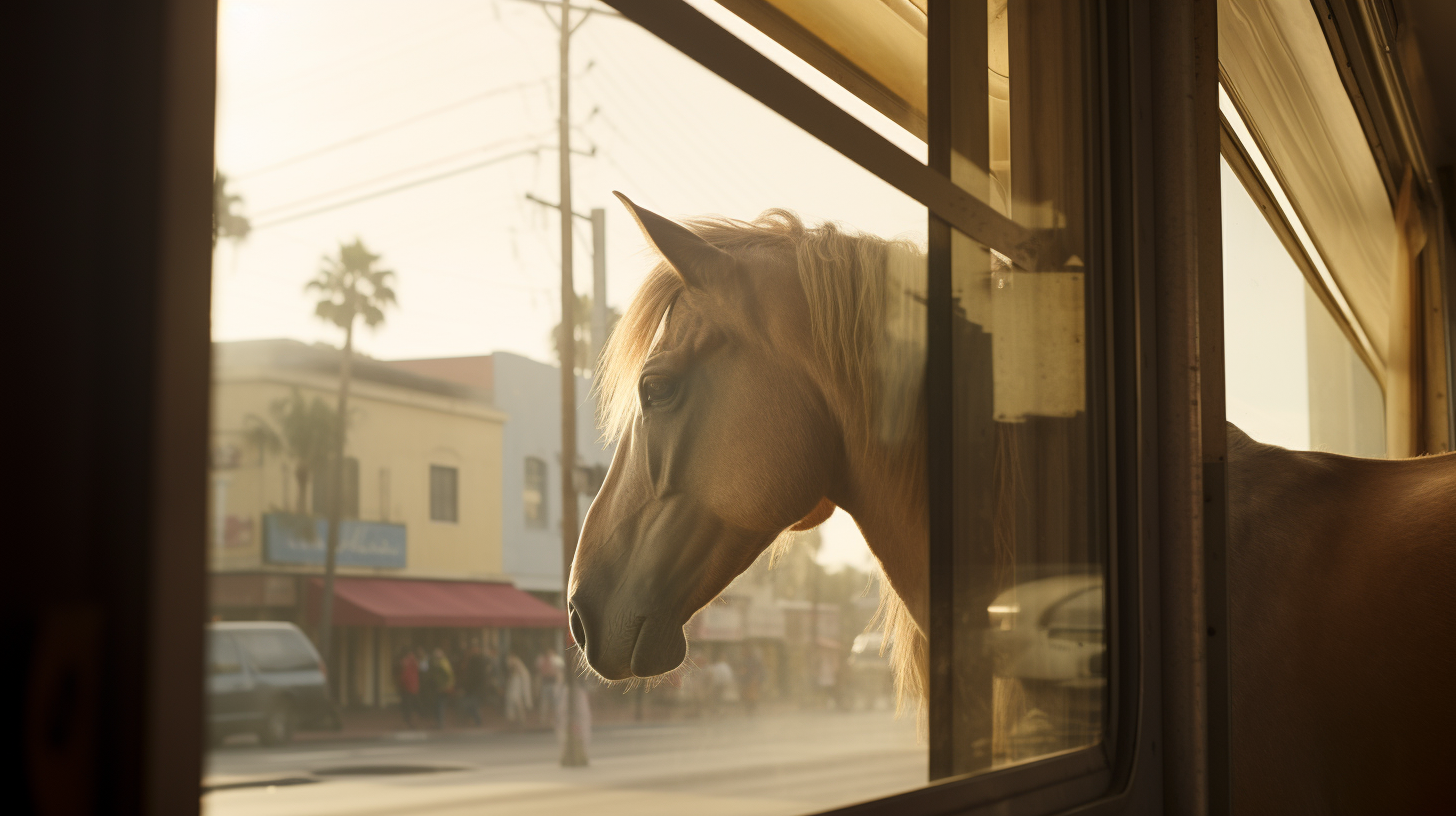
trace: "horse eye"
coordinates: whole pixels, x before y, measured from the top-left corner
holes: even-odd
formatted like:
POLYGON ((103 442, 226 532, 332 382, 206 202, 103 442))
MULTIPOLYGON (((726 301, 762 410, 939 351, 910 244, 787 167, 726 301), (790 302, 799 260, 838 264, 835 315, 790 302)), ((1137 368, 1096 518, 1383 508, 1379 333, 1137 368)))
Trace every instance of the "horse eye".
POLYGON ((677 392, 677 384, 674 379, 664 376, 650 376, 643 379, 640 386, 640 393, 644 407, 658 407, 670 401, 677 392))

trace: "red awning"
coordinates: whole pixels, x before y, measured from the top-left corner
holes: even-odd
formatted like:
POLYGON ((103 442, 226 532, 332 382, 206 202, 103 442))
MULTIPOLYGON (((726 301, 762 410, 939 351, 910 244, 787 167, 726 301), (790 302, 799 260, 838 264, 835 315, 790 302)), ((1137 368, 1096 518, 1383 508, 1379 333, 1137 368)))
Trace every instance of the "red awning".
MULTIPOLYGON (((564 612, 508 584, 496 583, 362 578, 337 578, 335 582, 335 603, 332 622, 336 625, 402 627, 483 627, 520 628, 566 628, 564 612)), ((322 592, 322 579, 314 578, 309 581, 310 616, 316 621, 322 592)))

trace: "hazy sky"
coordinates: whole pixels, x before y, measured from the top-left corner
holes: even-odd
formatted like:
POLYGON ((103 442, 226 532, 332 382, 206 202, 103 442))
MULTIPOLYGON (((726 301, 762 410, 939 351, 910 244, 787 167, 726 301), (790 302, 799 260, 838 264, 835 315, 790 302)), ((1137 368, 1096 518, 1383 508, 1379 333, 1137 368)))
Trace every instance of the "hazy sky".
MULTIPOLYGON (((337 332, 316 320, 302 287, 337 243, 360 237, 398 274, 399 307, 380 330, 357 337, 359 349, 380 358, 470 355, 507 350, 550 361, 549 333, 559 317, 559 228, 555 212, 525 199, 527 192, 552 202, 559 198, 556 145, 558 34, 542 6, 517 0, 444 0, 419 4, 390 0, 223 0, 221 5, 217 161, 256 227, 244 244, 221 246, 215 255, 213 333, 217 341, 277 337, 338 342, 337 332), (449 177, 339 207, 357 198, 437 175, 449 177)), ((788 207, 808 219, 834 219, 878 235, 925 237, 925 209, 627 20, 594 14, 572 38, 573 149, 596 152, 573 160, 574 209, 607 208, 609 303, 623 308, 653 260, 610 191, 616 190, 665 215, 721 214, 748 218, 770 207, 788 207)), ((924 145, 717 7, 704 1, 706 10, 923 160, 924 145)), ((867 555, 852 523, 840 514, 827 527, 824 561, 862 563, 867 555)), ((591 284, 590 227, 580 221, 575 256, 577 289, 585 292, 591 284)))

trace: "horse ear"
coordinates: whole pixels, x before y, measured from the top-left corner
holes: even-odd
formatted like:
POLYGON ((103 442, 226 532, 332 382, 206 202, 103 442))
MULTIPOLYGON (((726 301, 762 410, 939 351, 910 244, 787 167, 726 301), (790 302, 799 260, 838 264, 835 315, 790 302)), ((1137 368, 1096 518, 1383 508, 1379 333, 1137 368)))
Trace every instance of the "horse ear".
POLYGON ((811 512, 788 529, 797 533, 815 528, 827 520, 836 509, 836 505, 826 497, 821 499, 811 512))
POLYGON ((637 205, 620 192, 614 191, 638 224, 647 240, 670 265, 689 288, 705 289, 716 276, 732 267, 732 257, 683 226, 637 205))

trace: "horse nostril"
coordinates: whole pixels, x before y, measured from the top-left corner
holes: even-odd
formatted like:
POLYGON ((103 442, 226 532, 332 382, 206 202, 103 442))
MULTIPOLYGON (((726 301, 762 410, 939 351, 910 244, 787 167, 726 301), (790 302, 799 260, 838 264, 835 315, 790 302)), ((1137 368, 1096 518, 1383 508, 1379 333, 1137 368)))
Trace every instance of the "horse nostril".
POLYGON ((573 604, 569 604, 570 612, 570 627, 571 633, 579 649, 584 652, 586 648, 586 635, 584 625, 578 612, 573 604))

